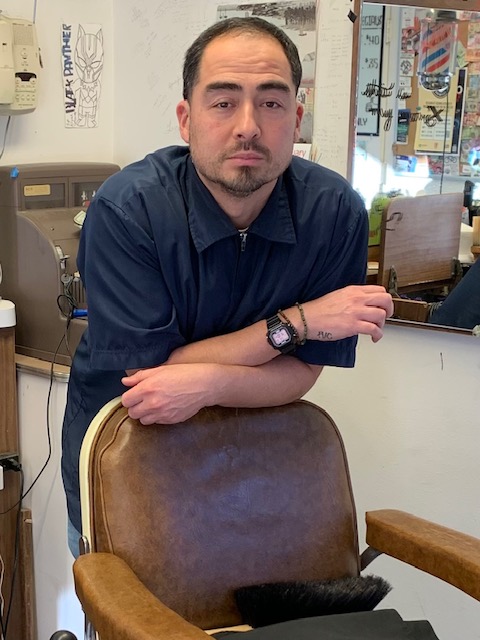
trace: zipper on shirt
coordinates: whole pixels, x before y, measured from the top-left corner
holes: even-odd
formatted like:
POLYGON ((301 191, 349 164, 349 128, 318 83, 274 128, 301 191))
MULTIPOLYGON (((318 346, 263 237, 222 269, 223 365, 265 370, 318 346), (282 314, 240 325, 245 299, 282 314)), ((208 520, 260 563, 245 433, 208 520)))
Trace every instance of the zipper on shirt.
POLYGON ((240 231, 239 233, 241 241, 241 252, 244 252, 245 250, 247 238, 247 231, 240 231))
POLYGON ((246 227, 246 228, 238 230, 240 235, 241 243, 240 248, 241 252, 245 252, 247 238, 247 234, 249 227, 246 227))

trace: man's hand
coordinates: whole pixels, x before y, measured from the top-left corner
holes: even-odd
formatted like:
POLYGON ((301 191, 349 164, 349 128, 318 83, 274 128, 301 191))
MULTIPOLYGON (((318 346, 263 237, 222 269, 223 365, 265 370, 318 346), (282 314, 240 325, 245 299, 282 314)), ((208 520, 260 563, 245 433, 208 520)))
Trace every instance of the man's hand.
POLYGON ((133 374, 122 379, 124 385, 131 388, 122 395, 122 404, 129 409, 129 416, 146 425, 155 423, 172 424, 184 421, 196 414, 202 408, 209 405, 209 385, 211 365, 207 364, 190 364, 186 365, 164 365, 150 369, 140 370, 133 374))
POLYGON ((370 335, 374 343, 382 338, 385 320, 393 314, 393 303, 391 295, 387 293, 384 287, 376 285, 351 285, 311 301, 303 304, 308 327, 308 340, 330 341, 337 340, 360 334, 370 335))

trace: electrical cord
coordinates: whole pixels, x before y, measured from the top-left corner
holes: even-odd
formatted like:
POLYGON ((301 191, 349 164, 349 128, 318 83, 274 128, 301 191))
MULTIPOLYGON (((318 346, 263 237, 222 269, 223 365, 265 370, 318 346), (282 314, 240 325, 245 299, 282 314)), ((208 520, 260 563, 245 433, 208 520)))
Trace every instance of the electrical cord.
POLYGON ((53 365, 55 364, 55 360, 59 350, 63 342, 65 342, 65 346, 70 360, 72 360, 72 352, 71 354, 68 338, 68 331, 71 321, 73 317, 73 312, 75 308, 75 304, 72 305, 69 298, 64 294, 62 294, 57 297, 57 304, 62 314, 66 319, 66 325, 64 333, 60 342, 55 352, 52 360, 51 375, 51 382, 53 378, 53 365), (61 303, 63 299, 66 299, 71 306, 69 310, 66 313, 62 308, 61 303))
MULTIPOLYGON (((68 341, 68 331, 75 309, 77 309, 78 305, 77 301, 71 291, 73 282, 73 277, 68 275, 68 279, 64 281, 64 293, 57 296, 57 305, 61 313, 66 319, 66 325, 64 335, 63 337, 70 360, 73 360, 68 341), (63 308, 65 304, 67 308, 63 308)), ((61 341, 54 356, 55 358, 61 345, 61 341)))
POLYGON ((43 473, 51 458, 52 454, 51 428, 50 419, 50 411, 51 397, 53 386, 55 361, 62 343, 67 340, 68 323, 64 333, 56 348, 51 362, 49 380, 49 386, 47 395, 46 412, 47 439, 48 445, 48 451, 46 459, 33 481, 25 492, 21 494, 19 500, 6 510, 0 513, 0 515, 4 515, 16 507, 31 491, 43 473))
MULTIPOLYGON (((43 473, 51 458, 52 452, 51 430, 50 419, 50 406, 54 375, 54 368, 56 357, 61 346, 66 337, 68 325, 55 351, 51 362, 49 388, 47 396, 46 415, 48 450, 47 458, 34 479, 26 491, 24 491, 24 475, 22 467, 20 463, 10 458, 4 459, 0 463, 6 469, 17 471, 21 473, 20 495, 18 501, 0 514, 4 515, 8 513, 16 507, 18 507, 16 523, 14 560, 10 593, 10 598, 5 619, 3 614, 4 602, 2 593, 0 592, 1 601, 0 614, 0 640, 7 640, 8 625, 12 608, 13 597, 18 566, 19 552, 19 542, 22 502, 25 497, 29 494, 43 473)), ((3 570, 0 582, 0 591, 3 581, 3 570)), ((2 557, 2 565, 4 565, 2 557)))
POLYGON ((3 512, 0 512, 0 516, 6 514, 18 505, 31 491, 43 473, 51 458, 52 454, 51 428, 50 419, 50 412, 51 396, 53 388, 54 371, 57 355, 64 341, 70 360, 72 357, 68 342, 68 330, 73 316, 73 312, 76 307, 76 301, 71 292, 71 282, 64 286, 64 293, 57 296, 57 304, 62 314, 67 320, 64 333, 55 350, 50 365, 49 386, 47 394, 46 411, 46 419, 48 450, 47 457, 45 461, 34 479, 26 491, 21 494, 19 501, 3 512), (61 302, 65 300, 69 306, 66 310, 62 308, 61 302))

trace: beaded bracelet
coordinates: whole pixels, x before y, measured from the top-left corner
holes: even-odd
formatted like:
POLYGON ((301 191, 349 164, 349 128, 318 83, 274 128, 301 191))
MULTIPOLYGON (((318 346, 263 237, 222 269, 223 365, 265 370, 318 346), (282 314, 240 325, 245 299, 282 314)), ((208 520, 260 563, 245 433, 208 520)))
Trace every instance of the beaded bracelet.
POLYGON ((306 344, 308 329, 307 324, 304 312, 302 305, 298 302, 295 303, 299 311, 303 325, 303 335, 302 340, 297 344, 302 345, 306 344))

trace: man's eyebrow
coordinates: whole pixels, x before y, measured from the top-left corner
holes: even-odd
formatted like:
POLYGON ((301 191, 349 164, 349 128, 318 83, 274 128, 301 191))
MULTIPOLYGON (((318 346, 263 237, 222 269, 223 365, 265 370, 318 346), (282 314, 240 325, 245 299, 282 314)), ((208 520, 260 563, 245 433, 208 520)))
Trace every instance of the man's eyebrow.
POLYGON ((224 90, 233 91, 241 91, 242 87, 237 83, 220 81, 209 83, 206 87, 206 92, 212 92, 224 90))
POLYGON ((261 91, 268 91, 275 90, 280 91, 286 93, 290 93, 291 89, 288 84, 278 81, 269 81, 258 85, 257 89, 261 91))
MULTIPOLYGON (((242 85, 232 82, 222 81, 218 81, 207 84, 206 89, 205 89, 207 93, 225 90, 230 91, 242 91, 242 85)), ((257 90, 262 92, 275 90, 285 93, 290 93, 291 89, 288 84, 278 81, 268 81, 258 85, 257 90)))

